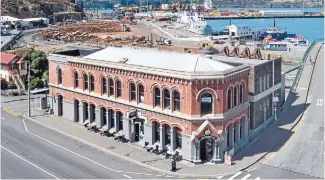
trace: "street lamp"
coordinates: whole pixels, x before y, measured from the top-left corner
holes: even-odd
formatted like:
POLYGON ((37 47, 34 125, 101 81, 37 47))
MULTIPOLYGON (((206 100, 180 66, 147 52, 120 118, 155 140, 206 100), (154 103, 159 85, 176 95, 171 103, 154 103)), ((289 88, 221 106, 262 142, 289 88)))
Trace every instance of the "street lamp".
POLYGON ((30 81, 31 67, 31 63, 28 61, 27 60, 28 64, 28 117, 31 117, 31 113, 30 102, 30 81))
POLYGON ((277 113, 276 115, 277 111, 277 106, 279 99, 279 95, 280 94, 276 93, 273 98, 274 112, 275 120, 277 120, 277 113))

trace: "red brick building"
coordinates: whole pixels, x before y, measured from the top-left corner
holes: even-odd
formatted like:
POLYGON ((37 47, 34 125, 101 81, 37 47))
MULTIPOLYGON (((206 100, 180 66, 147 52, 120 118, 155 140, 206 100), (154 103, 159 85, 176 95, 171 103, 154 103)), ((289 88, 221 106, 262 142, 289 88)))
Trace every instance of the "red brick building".
POLYGON ((75 50, 56 53, 49 56, 49 71, 50 103, 55 115, 61 116, 79 123, 90 122, 96 124, 97 128, 106 127, 110 132, 122 135, 132 143, 140 142, 159 147, 160 150, 178 151, 184 159, 195 162, 207 161, 218 162, 222 160, 225 151, 238 146, 240 140, 248 136, 248 73, 250 69, 249 65, 220 62, 201 55, 174 52, 143 48, 115 47, 110 47, 102 50, 75 50))

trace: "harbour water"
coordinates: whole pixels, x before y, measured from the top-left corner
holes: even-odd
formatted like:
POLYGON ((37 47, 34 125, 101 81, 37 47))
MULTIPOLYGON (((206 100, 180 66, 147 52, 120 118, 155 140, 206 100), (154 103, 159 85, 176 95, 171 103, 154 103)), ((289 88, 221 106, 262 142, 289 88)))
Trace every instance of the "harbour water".
MULTIPOLYGON (((308 40, 324 39, 324 18, 302 18, 284 19, 278 18, 280 19, 276 19, 276 26, 283 30, 285 29, 291 34, 296 34, 299 36, 304 36, 308 40)), ((248 27, 253 29, 258 28, 266 28, 273 25, 273 19, 235 19, 231 21, 232 24, 239 26, 247 25, 248 27)), ((300 10, 306 12, 321 12, 325 10, 322 8, 265 8, 243 8, 246 10, 300 10)), ((229 25, 230 20, 209 20, 208 23, 213 29, 215 31, 222 31, 223 27, 229 25)), ((223 10, 238 10, 238 8, 217 8, 223 10)))
MULTIPOLYGON (((291 19, 276 19, 276 26, 283 30, 285 29, 291 34, 296 34, 299 36, 303 36, 308 40, 313 40, 320 39, 324 38, 324 18, 295 18, 291 19)), ((253 29, 258 28, 266 28, 270 26, 273 26, 273 19, 238 19, 236 20, 231 20, 231 23, 235 25, 240 26, 247 25, 248 27, 253 29)), ((220 31, 222 30, 224 26, 226 26, 230 24, 230 20, 209 20, 208 23, 213 29, 215 31, 220 31)))
MULTIPOLYGON (((281 29, 285 29, 291 34, 296 34, 299 36, 304 36, 308 40, 324 39, 324 18, 302 18, 284 19, 278 18, 280 19, 276 19, 276 26, 281 29)), ((273 19, 235 19, 231 21, 231 23, 238 26, 247 25, 248 27, 253 29, 258 28, 266 28, 273 25, 273 19)), ((243 8, 246 10, 300 10, 306 12, 321 12, 325 10, 322 8, 265 8, 243 8)), ((210 25, 214 31, 222 31, 223 27, 229 25, 231 20, 209 20, 207 25, 210 25)), ((98 13, 107 13, 113 11, 109 9, 107 10, 99 10, 98 13)), ((217 8, 223 10, 238 10, 238 8, 217 8)))

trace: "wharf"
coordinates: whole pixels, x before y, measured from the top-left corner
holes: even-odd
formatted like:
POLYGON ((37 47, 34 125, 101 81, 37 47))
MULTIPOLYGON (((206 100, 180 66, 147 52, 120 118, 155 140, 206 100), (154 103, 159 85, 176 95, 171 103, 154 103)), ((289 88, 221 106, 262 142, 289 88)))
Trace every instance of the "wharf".
POLYGON ((213 16, 205 16, 204 19, 207 20, 216 20, 233 19, 270 19, 277 18, 281 19, 288 18, 324 18, 324 15, 318 15, 316 16, 217 16, 219 17, 213 16))

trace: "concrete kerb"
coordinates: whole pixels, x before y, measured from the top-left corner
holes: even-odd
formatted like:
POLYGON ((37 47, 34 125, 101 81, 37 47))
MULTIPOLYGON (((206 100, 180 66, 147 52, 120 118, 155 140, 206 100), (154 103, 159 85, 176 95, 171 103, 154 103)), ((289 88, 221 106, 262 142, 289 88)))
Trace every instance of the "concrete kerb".
MULTIPOLYGON (((266 157, 269 153, 277 147, 281 146, 282 145, 289 139, 290 135, 290 133, 287 133, 275 146, 268 151, 260 158, 256 161, 250 165, 240 170, 243 171, 244 171, 249 168, 256 164, 261 160, 266 157)), ((290 128, 290 132, 296 127, 305 113, 306 108, 306 104, 308 97, 309 92, 311 84, 311 80, 313 77, 315 65, 314 63, 312 70, 312 73, 310 79, 307 91, 307 95, 306 96, 304 109, 302 114, 300 114, 296 123, 290 128)), ((324 44, 325 43, 323 43, 317 53, 315 62, 315 64, 320 50, 324 44)), ((274 125, 273 123, 272 127, 274 125)))
POLYGON ((207 175, 203 175, 187 174, 183 173, 171 172, 166 170, 160 169, 150 165, 145 164, 133 159, 129 158, 110 150, 106 149, 102 147, 89 142, 82 139, 69 134, 65 132, 61 131, 57 129, 41 123, 37 121, 32 118, 26 116, 24 112, 22 115, 23 119, 24 118, 35 123, 47 128, 64 135, 70 138, 78 141, 97 149, 102 151, 111 155, 119 158, 132 163, 143 167, 154 171, 173 176, 181 176, 185 178, 188 177, 196 177, 215 178, 221 176, 226 176, 234 174, 240 170, 241 169, 227 173, 215 174, 207 175))

